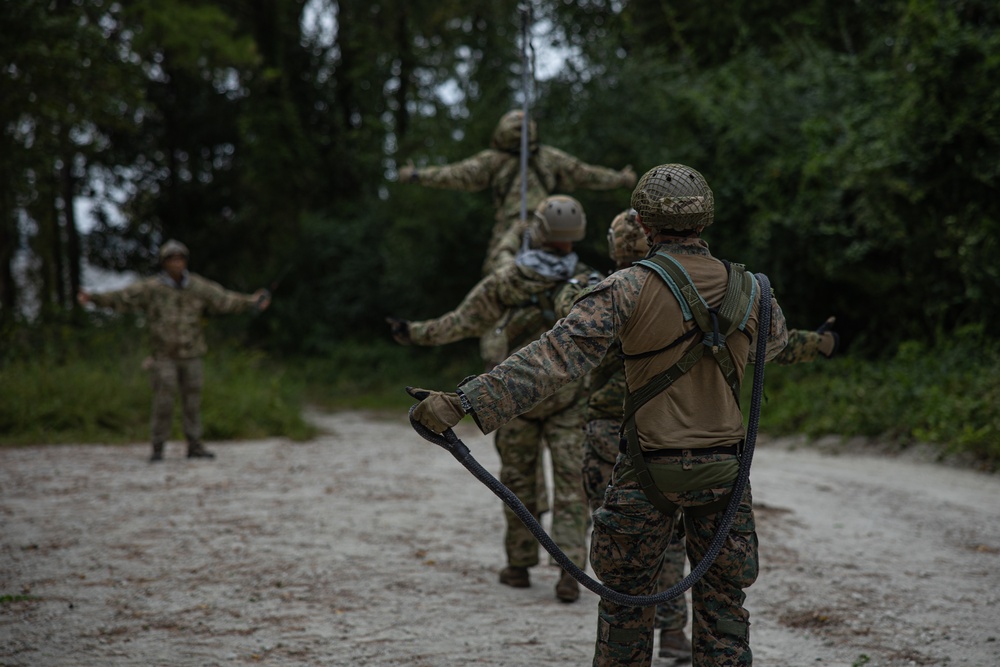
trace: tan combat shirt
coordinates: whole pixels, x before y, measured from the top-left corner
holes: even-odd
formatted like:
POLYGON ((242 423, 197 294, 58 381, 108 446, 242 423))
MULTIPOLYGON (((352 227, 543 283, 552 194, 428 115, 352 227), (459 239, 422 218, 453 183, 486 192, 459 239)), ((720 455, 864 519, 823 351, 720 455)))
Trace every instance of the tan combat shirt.
MULTIPOLYGON (((519 351, 491 371, 464 383, 460 388, 471 406, 473 417, 486 434, 575 379, 595 368, 619 339, 627 355, 662 348, 696 325, 684 322, 679 305, 661 278, 644 267, 631 267, 617 271, 579 299, 568 314, 538 340, 519 351)), ((643 449, 698 448, 732 444, 743 438, 742 415, 715 362, 708 355, 668 390, 651 400, 636 414, 639 436, 643 449)), ((669 253, 683 265, 710 306, 718 305, 724 295, 728 277, 724 265, 710 255, 707 244, 698 238, 681 243, 661 245, 654 249, 669 253)), ((626 382, 633 392, 653 376, 677 362, 689 346, 683 345, 650 358, 626 362, 626 382)), ((738 332, 728 339, 741 373, 753 356, 757 324, 757 303, 746 327, 753 340, 738 332)), ((776 300, 772 300, 772 321, 768 335, 766 359, 771 360, 786 346, 788 336, 784 317, 776 300)))

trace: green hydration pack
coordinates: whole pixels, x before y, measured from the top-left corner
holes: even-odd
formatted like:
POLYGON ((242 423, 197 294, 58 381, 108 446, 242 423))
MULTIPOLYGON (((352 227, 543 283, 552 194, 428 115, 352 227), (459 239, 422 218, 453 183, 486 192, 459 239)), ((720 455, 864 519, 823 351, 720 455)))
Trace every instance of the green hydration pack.
MULTIPOLYGON (((727 338, 737 332, 747 335, 746 326, 752 311, 757 289, 756 281, 743 265, 725 262, 729 279, 725 295, 719 307, 711 308, 699 294, 686 270, 679 262, 667 254, 660 252, 636 263, 651 270, 664 281, 679 303, 685 322, 693 321, 696 326, 663 348, 635 355, 622 355, 627 359, 647 358, 662 353, 700 335, 700 339, 689 349, 676 364, 658 374, 634 392, 627 392, 624 405, 623 438, 627 443, 627 451, 639 483, 650 502, 669 515, 676 513, 677 507, 663 496, 648 469, 639 443, 635 416, 637 411, 651 399, 667 389, 704 357, 707 350, 720 369, 737 403, 740 403, 740 382, 736 363, 727 344, 727 338)), ((729 500, 727 495, 712 504, 697 508, 699 515, 706 516, 724 509, 729 500)), ((687 516, 694 516, 689 508, 687 516)))

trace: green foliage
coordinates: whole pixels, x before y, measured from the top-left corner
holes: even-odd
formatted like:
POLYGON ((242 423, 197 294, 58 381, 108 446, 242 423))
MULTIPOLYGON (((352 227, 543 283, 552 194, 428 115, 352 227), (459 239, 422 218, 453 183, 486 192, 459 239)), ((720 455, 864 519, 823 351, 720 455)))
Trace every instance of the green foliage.
POLYGON ((406 409, 415 402, 405 391, 406 385, 433 389, 452 390, 464 377, 481 372, 482 366, 476 341, 467 341, 437 348, 403 347, 392 342, 350 340, 342 342, 322 358, 288 360, 289 372, 302 378, 306 385, 310 402, 329 409, 406 409))
POLYGON ((1000 343, 985 334, 981 325, 960 329, 934 346, 911 340, 896 346, 890 359, 875 362, 854 357, 841 357, 793 366, 768 367, 765 374, 767 400, 762 409, 761 430, 775 435, 801 433, 814 437, 825 435, 858 436, 889 439, 904 446, 920 441, 941 445, 944 452, 969 452, 991 469, 1000 465, 1000 387, 995 380, 1000 372, 1000 343))
MULTIPOLYGON (((0 364, 0 385, 5 386, 5 398, 0 407, 0 444, 101 442, 114 443, 148 441, 151 391, 146 373, 141 369, 145 352, 134 326, 135 320, 129 319, 98 328, 82 330, 66 325, 9 337, 8 355, 0 364)), ((216 340, 205 362, 206 382, 203 397, 203 436, 208 440, 280 436, 298 440, 309 438, 315 433, 302 419, 303 385, 255 351, 228 346, 224 341, 216 340)), ((175 409, 175 438, 181 440, 179 404, 175 409)))

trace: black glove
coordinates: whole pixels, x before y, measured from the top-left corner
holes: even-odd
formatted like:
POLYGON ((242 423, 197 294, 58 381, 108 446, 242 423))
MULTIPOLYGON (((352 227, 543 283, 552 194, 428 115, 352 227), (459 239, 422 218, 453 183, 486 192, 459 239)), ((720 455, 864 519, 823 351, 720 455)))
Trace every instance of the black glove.
POLYGON ((816 333, 820 334, 820 341, 818 347, 818 352, 828 359, 834 355, 839 347, 839 337, 838 333, 831 330, 836 320, 835 316, 831 316, 822 324, 817 328, 816 333))
POLYGON ((386 317, 385 320, 390 326, 391 334, 395 341, 401 345, 411 345, 412 341, 410 337, 409 330, 408 321, 392 317, 386 317))
POLYGON ((461 404, 461 400, 457 393, 428 390, 412 387, 405 387, 408 394, 420 401, 413 413, 413 418, 418 422, 433 432, 440 434, 456 425, 466 413, 461 404))

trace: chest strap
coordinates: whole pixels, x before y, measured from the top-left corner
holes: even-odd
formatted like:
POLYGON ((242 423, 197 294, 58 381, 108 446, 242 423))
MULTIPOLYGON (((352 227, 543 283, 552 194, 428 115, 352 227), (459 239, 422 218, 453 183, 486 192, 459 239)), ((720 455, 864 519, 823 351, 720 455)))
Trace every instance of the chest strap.
MULTIPOLYGON (((703 358, 707 348, 722 373, 738 406, 740 402, 740 383, 735 361, 725 339, 737 331, 745 332, 745 327, 751 313, 757 287, 753 276, 740 264, 727 264, 728 280, 726 292, 720 306, 713 308, 708 306, 695 287, 688 273, 678 261, 662 252, 636 263, 654 271, 666 284, 680 305, 686 323, 691 320, 702 338, 687 350, 677 363, 653 377, 635 392, 627 391, 624 405, 623 440, 641 488, 654 506, 668 514, 676 510, 676 506, 665 498, 656 485, 647 467, 639 441, 635 416, 638 410, 653 398, 666 390, 703 358)), ((666 350, 694 335, 689 331, 660 351, 666 350)))

